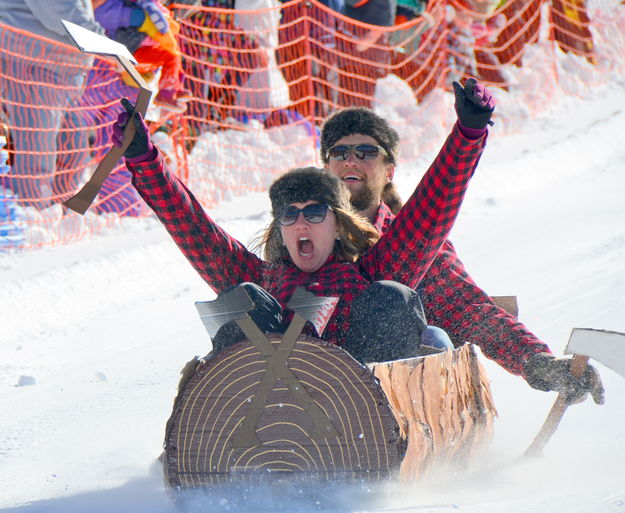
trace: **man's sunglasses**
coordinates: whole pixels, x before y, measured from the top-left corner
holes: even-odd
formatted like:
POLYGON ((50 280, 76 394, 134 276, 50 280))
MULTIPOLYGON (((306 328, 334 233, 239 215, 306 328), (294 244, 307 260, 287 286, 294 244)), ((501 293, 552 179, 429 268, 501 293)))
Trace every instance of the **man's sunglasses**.
POLYGON ((364 144, 348 145, 342 144, 333 147, 328 150, 326 158, 329 160, 346 160, 352 152, 358 159, 371 160, 375 159, 380 153, 385 156, 388 156, 388 152, 382 147, 378 145, 364 144))
POLYGON ((300 212, 303 214, 306 221, 316 224, 321 223, 325 220, 328 209, 332 209, 327 204, 313 203, 301 208, 301 209, 293 205, 288 206, 281 215, 279 221, 282 226, 289 226, 294 224, 298 219, 300 212))

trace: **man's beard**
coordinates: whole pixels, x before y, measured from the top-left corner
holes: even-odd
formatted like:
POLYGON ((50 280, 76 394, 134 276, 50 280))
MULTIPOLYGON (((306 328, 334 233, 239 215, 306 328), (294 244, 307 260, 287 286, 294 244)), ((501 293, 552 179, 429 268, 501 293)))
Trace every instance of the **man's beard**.
POLYGON ((364 211, 376 205, 376 200, 377 196, 373 190, 368 183, 364 183, 361 189, 351 194, 350 202, 354 209, 358 211, 364 211))

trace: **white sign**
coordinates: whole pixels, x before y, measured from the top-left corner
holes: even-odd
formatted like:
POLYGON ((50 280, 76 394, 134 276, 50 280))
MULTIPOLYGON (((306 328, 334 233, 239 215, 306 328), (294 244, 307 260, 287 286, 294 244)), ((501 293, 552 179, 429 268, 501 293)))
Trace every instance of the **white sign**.
POLYGON ((122 44, 112 40, 105 36, 96 33, 66 20, 62 19, 61 20, 68 34, 75 44, 82 52, 101 55, 116 56, 120 56, 126 58, 136 66, 137 62, 128 49, 122 44))

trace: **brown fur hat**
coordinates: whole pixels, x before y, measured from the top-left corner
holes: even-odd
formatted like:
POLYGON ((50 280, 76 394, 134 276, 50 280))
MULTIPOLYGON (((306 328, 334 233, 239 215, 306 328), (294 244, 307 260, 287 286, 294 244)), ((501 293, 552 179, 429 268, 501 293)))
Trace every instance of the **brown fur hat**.
POLYGON ((323 170, 315 167, 293 169, 286 173, 273 182, 269 190, 269 194, 272 206, 273 214, 275 218, 279 217, 287 206, 297 202, 302 203, 309 201, 314 201, 334 207, 349 209, 349 192, 338 178, 323 170))
POLYGON ((321 137, 320 150, 322 162, 327 165, 327 151, 334 146, 337 141, 346 136, 357 134, 363 134, 374 138, 389 154, 387 158, 390 163, 396 164, 399 142, 399 136, 396 130, 392 128, 386 120, 378 115, 371 109, 363 107, 348 107, 335 112, 326 119, 321 128, 321 137))

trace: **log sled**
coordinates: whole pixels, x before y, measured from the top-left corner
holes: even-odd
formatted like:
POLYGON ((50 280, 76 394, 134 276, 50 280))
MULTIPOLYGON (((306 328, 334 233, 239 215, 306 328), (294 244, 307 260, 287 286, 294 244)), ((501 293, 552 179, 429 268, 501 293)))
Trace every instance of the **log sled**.
POLYGON ((486 374, 473 347, 467 344, 455 349, 401 360, 363 365, 341 348, 300 333, 307 320, 318 324, 320 318, 328 319, 333 311, 321 299, 297 290, 288 306, 296 313, 286 333, 264 334, 245 313, 250 309, 243 296, 235 299, 237 305, 209 302, 197 304, 202 320, 211 334, 225 322, 234 319, 247 337, 217 353, 191 360, 184 368, 171 415, 167 423, 162 461, 166 485, 175 490, 204 489, 223 484, 265 482, 272 479, 293 479, 341 482, 382 482, 387 480, 416 481, 435 465, 442 463, 467 464, 492 436, 494 419, 497 415, 486 374))
MULTIPOLYGON (((387 479, 399 468, 401 453, 399 429, 388 403, 373 374, 341 349, 300 334, 286 362, 291 378, 272 379, 287 373, 266 360, 250 340, 235 343, 212 358, 192 362, 188 378, 180 390, 168 427, 165 447, 167 479, 172 487, 192 488, 223 484, 235 480, 252 481, 274 475, 295 474, 321 480, 387 479)), ((266 337, 277 354, 285 341, 279 334, 266 337)))
POLYGON ((465 467, 492 438, 494 420, 497 415, 485 370, 479 362, 474 347, 468 343, 451 351, 425 356, 370 365, 371 371, 378 380, 400 429, 400 438, 408 444, 400 465, 398 476, 402 482, 416 481, 436 465, 451 464, 465 467))

